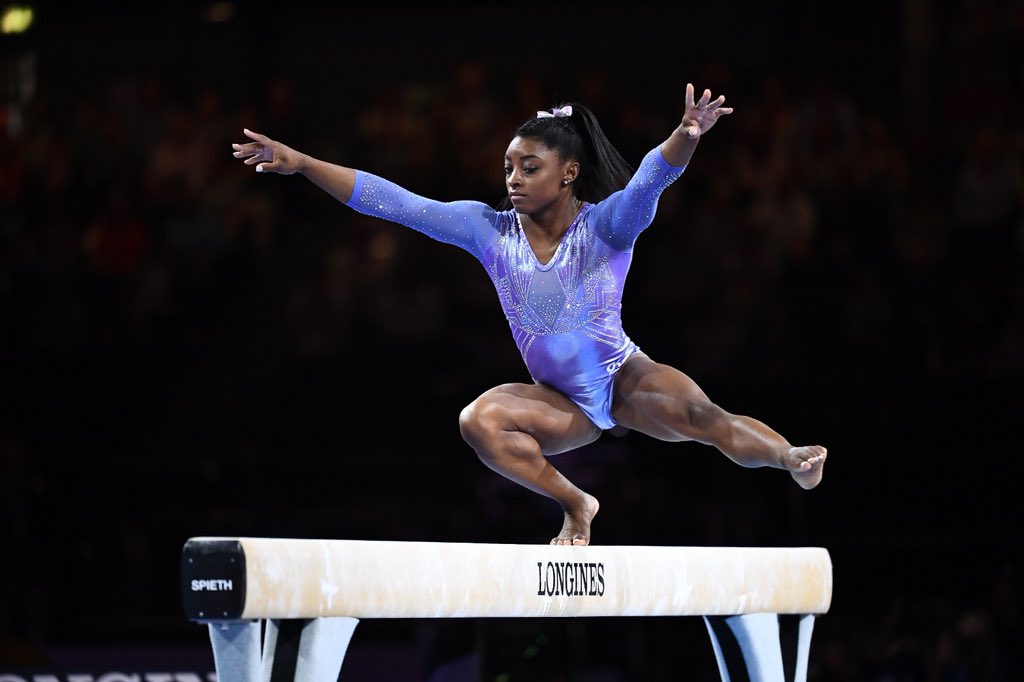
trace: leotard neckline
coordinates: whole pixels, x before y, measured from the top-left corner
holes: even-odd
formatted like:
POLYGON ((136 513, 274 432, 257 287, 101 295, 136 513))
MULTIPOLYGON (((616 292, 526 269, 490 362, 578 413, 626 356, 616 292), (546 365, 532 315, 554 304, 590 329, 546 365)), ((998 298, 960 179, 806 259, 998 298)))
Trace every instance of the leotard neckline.
POLYGON ((566 242, 568 237, 577 227, 590 205, 585 201, 581 206, 577 215, 560 239, 555 251, 547 263, 541 263, 527 237, 518 212, 513 211, 517 228, 525 241, 536 269, 542 271, 546 271, 551 269, 557 261, 561 253, 563 246, 566 242))

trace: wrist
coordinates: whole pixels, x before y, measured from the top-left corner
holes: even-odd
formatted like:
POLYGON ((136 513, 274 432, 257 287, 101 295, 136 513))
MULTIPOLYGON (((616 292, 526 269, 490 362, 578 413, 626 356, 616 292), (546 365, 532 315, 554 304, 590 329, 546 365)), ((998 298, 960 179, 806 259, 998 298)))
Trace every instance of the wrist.
POLYGON ((681 124, 669 137, 662 146, 662 155, 666 162, 675 167, 684 167, 688 164, 693 153, 697 145, 699 138, 690 138, 681 124))
POLYGON ((681 142, 690 142, 695 143, 701 136, 700 128, 699 124, 692 122, 688 122, 684 120, 673 132, 673 136, 677 138, 681 142), (695 131, 697 134, 690 134, 695 131))

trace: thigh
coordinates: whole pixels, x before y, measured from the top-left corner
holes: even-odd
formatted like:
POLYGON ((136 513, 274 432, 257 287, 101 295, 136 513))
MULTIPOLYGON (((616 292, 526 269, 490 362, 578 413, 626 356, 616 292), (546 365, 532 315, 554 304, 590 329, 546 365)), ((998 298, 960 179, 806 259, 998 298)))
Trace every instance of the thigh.
POLYGON ((708 398, 701 388, 686 374, 670 366, 655 362, 642 353, 636 353, 618 372, 615 382, 613 402, 613 416, 620 425, 656 438, 669 441, 704 440, 701 423, 704 416, 718 409, 708 398))
POLYGON ((544 385, 512 383, 492 388, 480 396, 470 407, 483 418, 498 420, 500 428, 522 432, 531 436, 538 442, 544 455, 554 455, 569 451, 595 441, 602 432, 574 403, 561 393, 544 385))

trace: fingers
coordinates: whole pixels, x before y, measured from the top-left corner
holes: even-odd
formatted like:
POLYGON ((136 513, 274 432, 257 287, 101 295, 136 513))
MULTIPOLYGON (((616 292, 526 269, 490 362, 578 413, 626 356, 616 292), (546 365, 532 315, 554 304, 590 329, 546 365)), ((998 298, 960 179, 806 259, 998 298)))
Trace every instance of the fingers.
MULTIPOLYGON (((689 82, 686 87, 685 105, 687 109, 693 109, 713 111, 720 110, 725 101, 725 95, 720 95, 712 101, 712 94, 710 89, 705 89, 699 101, 694 101, 694 86, 689 82)), ((722 113, 733 113, 730 107, 728 110, 722 110, 722 113)))
POLYGON ((275 170, 272 163, 273 153, 271 149, 272 141, 266 136, 243 127, 243 133, 255 142, 232 144, 234 158, 242 159, 245 165, 257 165, 255 171, 264 172, 275 170))
POLYGON ((709 101, 710 101, 711 93, 710 89, 705 89, 700 99, 697 103, 697 107, 700 109, 707 109, 709 101))
POLYGON ((243 159, 244 165, 252 165, 261 161, 270 159, 267 148, 257 144, 246 144, 244 145, 236 144, 231 145, 235 150, 232 155, 238 159, 243 159))
POLYGON ((243 131, 246 136, 262 144, 266 145, 270 143, 270 139, 264 135, 257 133, 246 128, 243 128, 243 131))

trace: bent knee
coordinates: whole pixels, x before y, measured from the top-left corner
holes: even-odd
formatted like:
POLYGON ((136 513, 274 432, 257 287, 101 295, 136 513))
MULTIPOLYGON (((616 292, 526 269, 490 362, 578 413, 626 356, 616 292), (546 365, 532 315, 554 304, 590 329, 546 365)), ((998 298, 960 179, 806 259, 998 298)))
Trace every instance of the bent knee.
POLYGON ((471 403, 461 410, 459 417, 459 426, 462 437, 470 446, 477 448, 491 441, 503 428, 508 419, 507 409, 498 403, 485 397, 481 397, 471 403))

